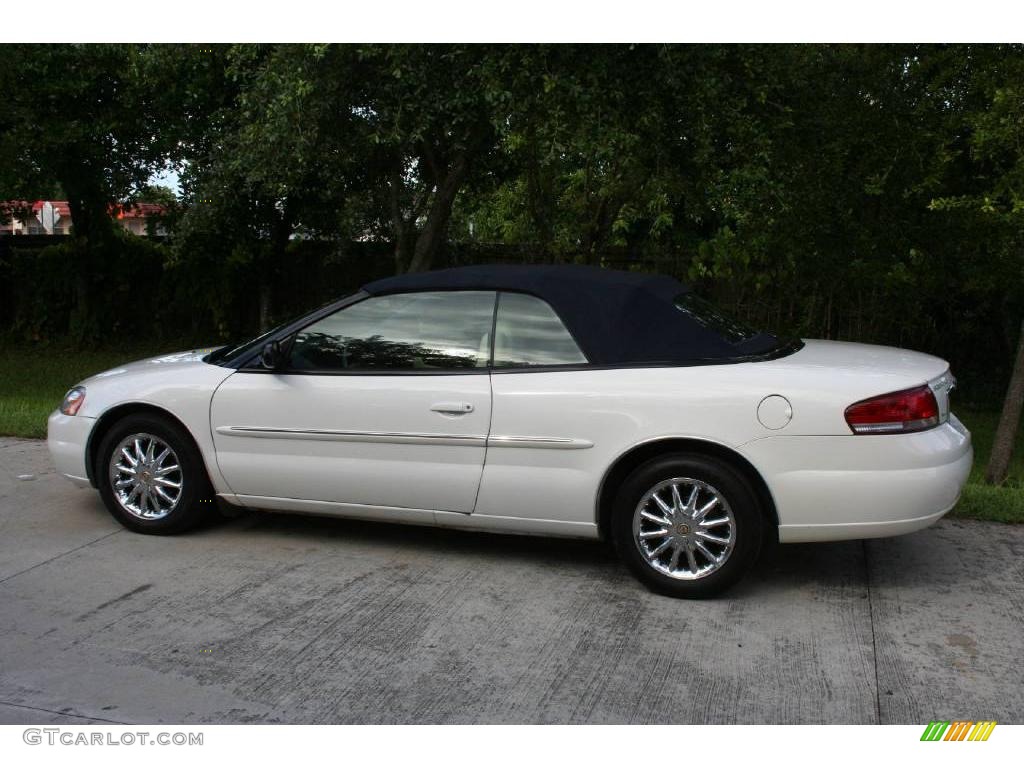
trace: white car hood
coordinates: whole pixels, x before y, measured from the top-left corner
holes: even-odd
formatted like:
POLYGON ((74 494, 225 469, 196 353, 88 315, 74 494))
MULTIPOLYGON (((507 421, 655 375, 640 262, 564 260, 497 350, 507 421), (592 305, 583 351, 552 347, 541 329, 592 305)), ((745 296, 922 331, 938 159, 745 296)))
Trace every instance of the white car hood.
POLYGON ((236 371, 201 361, 212 348, 204 348, 157 356, 125 364, 92 376, 81 383, 87 392, 80 415, 95 418, 111 408, 124 403, 147 403, 167 410, 192 427, 194 433, 208 413, 209 400, 217 386, 236 371))
POLYGON ((128 363, 97 374, 82 382, 87 388, 90 382, 96 382, 108 380, 117 377, 153 372, 172 373, 177 369, 186 369, 194 367, 206 355, 213 351, 216 347, 202 348, 156 356, 128 363))

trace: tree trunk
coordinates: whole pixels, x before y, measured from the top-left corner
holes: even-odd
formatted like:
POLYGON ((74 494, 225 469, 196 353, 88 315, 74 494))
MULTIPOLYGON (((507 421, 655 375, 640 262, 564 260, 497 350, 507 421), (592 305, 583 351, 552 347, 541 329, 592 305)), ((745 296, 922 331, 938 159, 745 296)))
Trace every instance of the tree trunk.
POLYGON ((1022 319, 1015 360, 985 475, 986 482, 995 485, 1001 484, 1006 480, 1024 403, 1024 321, 1022 319))
POLYGON ((412 258, 408 268, 408 272, 418 272, 430 269, 443 243, 455 198, 464 180, 469 168, 468 155, 464 151, 456 157, 450 169, 435 192, 424 226, 417 237, 412 258))
POLYGON ((391 217, 392 232, 394 243, 394 258, 396 275, 405 272, 412 258, 411 225, 403 210, 401 197, 404 184, 401 174, 401 161, 397 158, 388 179, 388 198, 391 217))
POLYGON ((264 333, 270 329, 271 299, 271 289, 270 282, 265 277, 260 281, 259 290, 259 327, 260 333, 264 333))
POLYGON ((603 196, 597 201, 583 234, 582 252, 587 263, 599 266, 605 253, 612 234, 612 226, 622 207, 619 196, 603 196))
POLYGON ((275 218, 272 229, 269 258, 263 266, 259 289, 259 315, 260 331, 265 332, 271 328, 272 309, 273 283, 283 266, 285 261, 288 243, 293 229, 291 207, 286 200, 284 210, 275 218))
POLYGON ((75 302, 70 321, 70 333, 81 342, 100 333, 92 302, 93 286, 97 273, 101 274, 106 266, 98 263, 97 256, 112 234, 113 226, 108 209, 108 202, 102 195, 87 185, 80 186, 66 179, 63 184, 67 196, 71 217, 71 230, 76 262, 73 281, 75 302))
POLYGON ((553 206, 549 203, 551 196, 545 182, 545 176, 538 154, 539 141, 534 130, 532 128, 528 135, 528 144, 530 154, 526 172, 527 190, 527 203, 538 244, 536 258, 543 263, 549 261, 554 239, 554 228, 551 219, 551 211, 553 206))
POLYGON ((68 193, 68 202, 72 222, 71 233, 73 237, 72 242, 77 261, 77 267, 74 271, 75 302, 71 322, 73 328, 68 329, 76 333, 84 328, 91 314, 89 280, 93 272, 90 256, 90 223, 87 208, 77 195, 68 193))

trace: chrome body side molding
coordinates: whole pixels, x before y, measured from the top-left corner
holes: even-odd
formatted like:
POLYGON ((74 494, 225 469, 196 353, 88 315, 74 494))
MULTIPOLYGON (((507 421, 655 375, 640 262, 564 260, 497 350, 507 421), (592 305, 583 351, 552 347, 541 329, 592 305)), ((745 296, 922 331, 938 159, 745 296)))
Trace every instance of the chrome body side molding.
POLYGON ((464 435, 421 433, 299 429, 235 426, 216 427, 217 433, 228 436, 304 440, 324 440, 328 441, 447 445, 466 445, 483 447, 486 443, 486 435, 464 435))
POLYGON ((382 432, 335 430, 295 429, 249 426, 223 426, 215 428, 217 433, 228 436, 284 439, 413 444, 456 445, 466 445, 511 448, 531 448, 573 450, 591 448, 593 443, 587 440, 572 438, 525 436, 504 436, 462 435, 430 433, 382 432))
POLYGON ((593 447, 593 442, 587 440, 574 438, 513 436, 490 436, 487 441, 488 447, 529 448, 554 449, 573 450, 584 449, 593 447))

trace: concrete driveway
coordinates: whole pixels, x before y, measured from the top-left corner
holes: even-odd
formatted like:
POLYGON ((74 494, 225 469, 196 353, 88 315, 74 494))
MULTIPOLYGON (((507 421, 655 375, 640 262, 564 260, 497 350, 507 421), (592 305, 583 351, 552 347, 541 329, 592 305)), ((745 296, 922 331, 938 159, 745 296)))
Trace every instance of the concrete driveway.
POLYGON ((599 544, 498 536, 281 515, 252 515, 191 535, 163 539, 132 534, 114 524, 94 491, 76 489, 54 473, 43 443, 0 437, 0 723, 168 722, 433 723, 459 722, 626 723, 924 723, 935 718, 1024 722, 1024 527, 950 520, 918 534, 887 540, 782 547, 725 599, 709 602, 678 601, 650 594, 599 544))

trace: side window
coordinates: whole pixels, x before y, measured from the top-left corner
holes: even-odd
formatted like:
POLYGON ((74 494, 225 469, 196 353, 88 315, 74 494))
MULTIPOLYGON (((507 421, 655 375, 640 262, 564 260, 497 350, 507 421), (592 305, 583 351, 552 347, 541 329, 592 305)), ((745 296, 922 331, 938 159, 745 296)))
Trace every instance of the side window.
POLYGON ((342 309, 299 331, 292 347, 290 368, 300 370, 445 370, 483 368, 489 363, 490 337, 496 293, 488 291, 452 291, 412 293, 373 297, 342 309))
POLYGON ((501 292, 496 316, 494 362, 495 367, 546 366, 587 363, 587 360, 557 315, 545 301, 530 295, 501 292))

